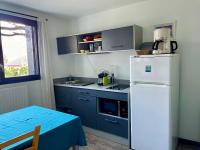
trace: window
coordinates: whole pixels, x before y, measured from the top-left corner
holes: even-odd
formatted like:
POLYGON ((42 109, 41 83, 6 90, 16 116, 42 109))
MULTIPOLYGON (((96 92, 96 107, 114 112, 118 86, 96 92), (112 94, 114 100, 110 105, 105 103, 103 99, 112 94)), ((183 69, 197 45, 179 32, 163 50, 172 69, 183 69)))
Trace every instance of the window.
POLYGON ((0 84, 13 83, 17 82, 21 82, 40 79, 39 64, 38 50, 37 31, 37 21, 9 15, 1 14, 0 15, 0 84))

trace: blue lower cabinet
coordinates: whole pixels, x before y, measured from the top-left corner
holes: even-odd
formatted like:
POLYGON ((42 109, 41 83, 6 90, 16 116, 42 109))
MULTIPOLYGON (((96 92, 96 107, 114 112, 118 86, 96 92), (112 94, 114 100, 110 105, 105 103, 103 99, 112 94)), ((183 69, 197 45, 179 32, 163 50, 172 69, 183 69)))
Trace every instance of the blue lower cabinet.
POLYGON ((110 116, 102 114, 98 114, 97 111, 99 107, 97 101, 100 97, 102 98, 106 98, 116 100, 127 101, 128 97, 127 94, 114 92, 96 91, 95 90, 83 89, 74 88, 58 86, 54 86, 56 105, 56 109, 59 111, 66 113, 73 114, 79 116, 81 120, 83 125, 84 125, 91 128, 96 129, 103 131, 123 137, 128 138, 128 120, 123 118, 115 117, 110 116))
POLYGON ((88 97, 92 96, 96 97, 96 91, 95 90, 83 89, 78 89, 77 92, 78 95, 82 97, 88 97))
POLYGON ((98 118, 97 121, 97 129, 113 134, 126 138, 128 138, 128 120, 124 119, 122 119, 114 117, 101 114, 99 114, 97 118, 98 118))
POLYGON ((79 116, 81 119, 83 125, 93 128, 96 128, 96 121, 97 123, 96 115, 96 111, 97 105, 96 107, 97 102, 96 101, 96 97, 91 97, 93 96, 88 97, 84 97, 78 96, 76 100, 73 101, 73 112, 74 114, 79 116))
POLYGON ((66 87, 56 86, 54 86, 55 96, 56 109, 59 111, 67 113, 70 113, 71 115, 72 111, 72 103, 74 99, 73 93, 74 89, 66 87))
POLYGON ((68 106, 70 107, 66 106, 56 106, 56 110, 64 113, 73 114, 72 107, 68 106))

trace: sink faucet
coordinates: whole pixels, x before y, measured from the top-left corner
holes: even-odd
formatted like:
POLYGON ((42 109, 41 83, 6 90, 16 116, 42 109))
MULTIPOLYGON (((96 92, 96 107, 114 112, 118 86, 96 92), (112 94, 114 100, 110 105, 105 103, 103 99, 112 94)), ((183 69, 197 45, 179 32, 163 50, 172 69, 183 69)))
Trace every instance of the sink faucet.
POLYGON ((115 83, 115 79, 114 74, 113 72, 111 75, 111 84, 114 84, 115 83))

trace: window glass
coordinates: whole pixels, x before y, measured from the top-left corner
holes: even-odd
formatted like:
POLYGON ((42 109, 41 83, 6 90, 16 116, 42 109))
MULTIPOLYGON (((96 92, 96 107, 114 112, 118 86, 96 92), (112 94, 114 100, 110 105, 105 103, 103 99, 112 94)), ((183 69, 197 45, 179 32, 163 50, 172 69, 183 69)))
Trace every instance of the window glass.
POLYGON ((17 20, 17 17, 12 18, 14 19, 8 17, 8 21, 7 19, 1 19, 0 17, 0 23, 1 45, 0 49, 2 54, 1 58, 1 68, 3 72, 3 77, 5 80, 11 78, 26 77, 30 77, 35 75, 39 76, 39 62, 37 50, 37 28, 36 24, 26 23, 29 20, 25 19, 24 23, 22 18, 19 19, 20 21, 17 20))

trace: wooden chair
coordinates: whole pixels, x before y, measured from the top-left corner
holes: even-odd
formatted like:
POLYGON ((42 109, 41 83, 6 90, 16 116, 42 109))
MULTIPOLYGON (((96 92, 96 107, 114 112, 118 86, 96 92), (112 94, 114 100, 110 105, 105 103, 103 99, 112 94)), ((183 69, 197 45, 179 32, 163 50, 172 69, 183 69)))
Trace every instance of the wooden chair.
POLYGON ((34 130, 31 132, 29 132, 25 134, 19 136, 13 139, 7 141, 3 143, 0 143, 0 150, 2 150, 2 149, 18 142, 21 141, 30 137, 33 137, 32 143, 31 147, 26 148, 25 150, 38 150, 39 135, 40 131, 40 126, 36 126, 34 130))

